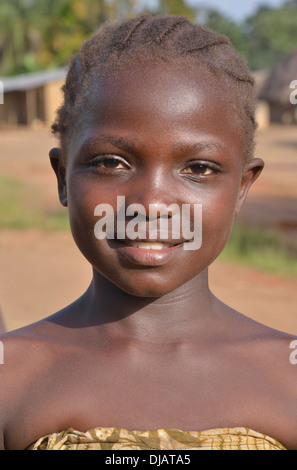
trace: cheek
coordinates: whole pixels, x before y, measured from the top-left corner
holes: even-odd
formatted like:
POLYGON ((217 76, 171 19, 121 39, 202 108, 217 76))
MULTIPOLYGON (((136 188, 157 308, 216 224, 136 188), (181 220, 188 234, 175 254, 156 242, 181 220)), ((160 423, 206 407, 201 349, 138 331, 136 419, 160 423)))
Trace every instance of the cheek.
POLYGON ((217 192, 211 196, 203 206, 202 231, 202 241, 204 248, 208 251, 213 249, 213 259, 215 259, 222 251, 229 239, 234 221, 238 190, 239 189, 233 186, 228 191, 224 190, 217 192))
POLYGON ((98 189, 100 188, 90 184, 89 179, 74 174, 69 176, 69 181, 67 185, 68 200, 69 218, 71 230, 75 241, 80 249, 83 251, 91 246, 93 238, 95 242, 94 230, 95 224, 97 220, 94 214, 95 208, 98 203, 100 203, 100 195, 98 189))

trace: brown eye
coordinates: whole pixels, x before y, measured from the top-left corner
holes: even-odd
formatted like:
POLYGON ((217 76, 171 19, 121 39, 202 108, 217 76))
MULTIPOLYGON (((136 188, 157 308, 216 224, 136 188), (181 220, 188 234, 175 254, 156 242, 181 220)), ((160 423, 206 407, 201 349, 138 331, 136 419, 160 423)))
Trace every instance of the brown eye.
POLYGON ((102 160, 98 166, 99 166, 103 167, 107 169, 112 168, 112 169, 115 168, 119 169, 120 168, 124 168, 124 167, 123 163, 115 159, 107 158, 106 158, 102 160))
POLYGON ((124 170, 129 168, 129 164, 122 159, 123 158, 104 155, 99 155, 92 159, 91 164, 93 166, 100 169, 100 168, 106 170, 124 170))
POLYGON ((214 173, 215 171, 216 170, 208 165, 200 163, 194 163, 185 168, 182 172, 184 174, 194 175, 201 176, 208 176, 214 173))

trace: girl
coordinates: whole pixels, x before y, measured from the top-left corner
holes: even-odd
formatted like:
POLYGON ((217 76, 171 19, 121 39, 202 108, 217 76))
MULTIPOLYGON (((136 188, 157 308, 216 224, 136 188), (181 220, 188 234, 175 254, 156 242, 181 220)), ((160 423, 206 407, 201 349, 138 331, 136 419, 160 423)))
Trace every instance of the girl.
POLYGON ((68 208, 74 241, 93 268, 93 280, 84 295, 51 317, 2 337, 6 362, 0 366, 1 383, 0 446, 7 449, 297 449, 297 368, 289 360, 292 337, 251 320, 224 304, 211 293, 208 284, 208 267, 221 252, 228 240, 234 219, 240 211, 250 187, 261 173, 263 161, 253 156, 255 124, 254 115, 255 100, 253 82, 245 62, 232 48, 227 38, 190 23, 185 17, 145 15, 106 26, 85 43, 71 64, 64 89, 65 99, 53 127, 61 146, 50 151, 50 160, 57 177, 60 202, 68 208), (158 222, 152 236, 151 221, 158 222), (161 225, 165 220, 167 224, 167 236, 161 225), (189 217, 181 216, 185 207, 189 217))

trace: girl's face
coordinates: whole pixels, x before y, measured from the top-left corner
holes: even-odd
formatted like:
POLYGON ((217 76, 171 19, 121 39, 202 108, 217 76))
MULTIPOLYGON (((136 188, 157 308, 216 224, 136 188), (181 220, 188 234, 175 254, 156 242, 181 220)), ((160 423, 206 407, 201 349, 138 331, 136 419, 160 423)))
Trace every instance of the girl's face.
MULTIPOLYGON (((243 166, 243 133, 236 111, 236 103, 232 103, 218 81, 206 71, 182 66, 163 65, 128 68, 120 74, 100 79, 93 91, 68 146, 65 181, 59 177, 64 196, 63 203, 68 205, 72 233, 79 248, 92 265, 94 269, 130 295, 146 297, 158 297, 174 290, 192 280, 206 269, 222 250, 228 240, 234 218, 239 211, 249 187, 261 170, 262 162, 256 159, 244 171, 243 166), (167 239, 161 239, 158 234, 152 239, 146 235, 141 237, 141 243, 135 244, 127 234, 125 240, 121 239, 117 225, 118 195, 125 203, 124 212, 130 204, 141 204, 147 216, 146 222, 149 227, 149 211, 152 207, 164 215, 164 208, 176 203, 181 215, 183 205, 190 205, 191 229, 196 224, 194 206, 202 205, 202 246, 198 249, 184 249, 185 239, 181 233, 179 238, 173 240, 169 231, 167 239), (106 204, 114 213, 114 239, 97 239, 94 232, 95 225, 101 218, 93 213, 99 204, 106 204)), ((125 216, 124 227, 135 217, 125 216)), ((171 214, 167 214, 170 228, 171 214)))

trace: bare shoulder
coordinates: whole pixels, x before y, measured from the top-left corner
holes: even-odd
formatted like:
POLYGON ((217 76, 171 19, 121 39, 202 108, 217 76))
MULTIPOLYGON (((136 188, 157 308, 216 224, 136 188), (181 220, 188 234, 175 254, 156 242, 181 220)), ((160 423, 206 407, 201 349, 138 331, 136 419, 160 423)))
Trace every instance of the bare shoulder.
POLYGON ((30 324, 24 327, 0 335, 2 358, 2 364, 0 369, 0 373, 6 380, 1 383, 0 393, 4 390, 5 384, 20 383, 20 378, 30 379, 43 371, 46 373, 51 367, 55 367, 57 359, 65 356, 66 358, 73 353, 73 347, 76 337, 74 333, 75 328, 71 329, 71 316, 75 310, 73 304, 54 314, 35 323, 30 324))
POLYGON ((27 374, 31 370, 36 370, 36 366, 42 366, 44 362, 51 363, 51 359, 62 345, 62 337, 61 327, 45 319, 38 322, 10 332, 5 333, 0 336, 2 355, 2 365, 0 373, 6 377, 12 377, 24 370, 27 374))
POLYGON ((72 353, 67 346, 67 341, 63 341, 62 327, 45 319, 39 322, 11 332, 6 333, 0 336, 1 353, 0 376, 0 449, 5 447, 7 430, 11 428, 16 429, 16 442, 18 439, 18 432, 22 433, 25 429, 19 429, 20 427, 14 424, 23 417, 23 410, 29 407, 32 400, 33 393, 41 387, 43 382, 48 383, 47 377, 54 376, 56 365, 59 357, 66 357, 72 353))
POLYGON ((286 447, 292 449, 297 449, 297 336, 270 327, 260 323, 226 306, 220 306, 225 320, 224 330, 222 334, 227 341, 229 354, 228 358, 230 371, 228 381, 234 380, 234 389, 243 383, 243 387, 239 387, 238 395, 243 405, 242 410, 250 409, 251 411, 245 422, 249 423, 247 427, 253 428, 276 439, 286 447))
POLYGON ((252 321, 250 332, 247 338, 244 352, 242 353, 247 363, 250 361, 251 366, 253 369, 253 377, 256 384, 256 388, 262 398, 261 405, 268 427, 267 429, 271 429, 270 435, 274 436, 289 449, 297 450, 297 336, 262 325, 252 321))
MULTIPOLYGON (((275 329, 252 320, 248 319, 246 324, 238 324, 240 329, 245 325, 245 333, 241 336, 244 352, 246 359, 252 361, 255 369, 261 370, 263 374, 267 373, 273 375, 278 384, 283 380, 284 387, 296 394, 296 405, 297 405, 297 336, 286 332, 275 329)), ((295 407, 297 416, 297 406, 295 407)))
POLYGON ((267 368, 274 381, 275 386, 271 393, 276 397, 280 397, 278 405, 283 418, 279 420, 279 427, 284 437, 283 440, 285 447, 292 450, 297 450, 297 336, 280 332, 276 332, 268 342, 264 346, 267 352, 271 357, 267 359, 267 368))
POLYGON ((255 353, 257 356, 257 360, 263 365, 278 371, 277 375, 286 374, 294 379, 297 372, 297 360, 297 335, 292 334, 277 330, 264 325, 258 324, 258 326, 255 330, 255 334, 252 338, 255 353))

